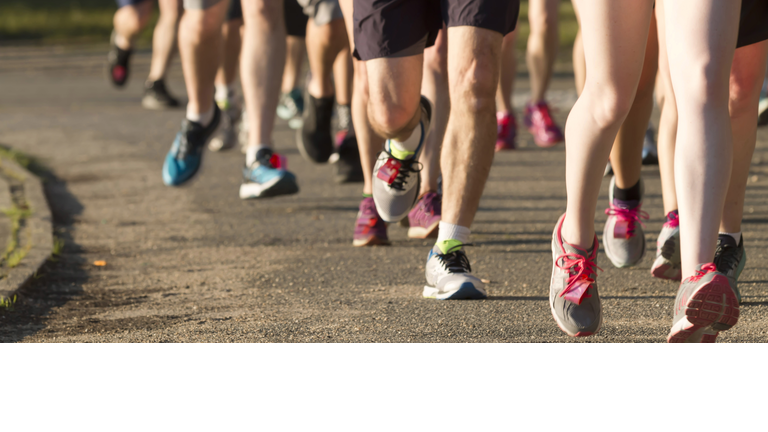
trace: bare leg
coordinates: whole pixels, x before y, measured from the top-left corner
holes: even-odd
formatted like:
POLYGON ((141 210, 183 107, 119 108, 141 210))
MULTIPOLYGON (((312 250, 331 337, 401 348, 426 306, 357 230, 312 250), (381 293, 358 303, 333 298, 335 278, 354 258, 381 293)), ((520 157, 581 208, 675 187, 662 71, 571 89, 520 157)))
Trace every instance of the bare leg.
POLYGON ((683 278, 693 276, 699 264, 713 262, 719 226, 729 182, 733 152, 733 141, 728 112, 729 90, 729 74, 736 44, 740 1, 703 0, 675 0, 664 2, 664 12, 668 22, 675 25, 666 25, 668 55, 673 86, 676 97, 679 118, 675 164, 676 182, 680 212, 681 253, 683 278))
POLYGON ((189 9, 183 14, 180 25, 179 48, 189 101, 187 111, 197 113, 204 113, 209 112, 213 105, 214 83, 215 76, 220 60, 221 34, 221 28, 228 2, 221 2, 205 10, 189 9))
POLYGON ((558 10, 561 0, 529 0, 529 12, 530 32, 526 54, 527 65, 530 72, 531 94, 531 103, 534 104, 543 101, 551 76, 559 42, 558 17, 558 10))
POLYGON ((440 151, 449 118, 451 104, 449 94, 447 68, 447 37, 445 28, 440 31, 434 46, 424 50, 424 69, 421 93, 434 103, 432 114, 431 125, 431 131, 425 143, 424 148, 419 160, 423 168, 421 172, 421 183, 419 196, 431 191, 437 192, 437 181, 440 174, 440 151))
POLYGON ((282 93, 288 93, 295 88, 299 88, 299 82, 302 65, 306 51, 305 39, 300 37, 288 35, 287 38, 287 54, 281 89, 282 93))
POLYGON ((756 142, 757 119, 759 95, 765 73, 768 60, 768 41, 763 41, 758 43, 739 48, 735 52, 730 78, 730 95, 729 108, 733 138, 733 160, 730 180, 720 227, 720 232, 734 233, 740 232, 743 213, 745 192, 752 158, 756 142))
POLYGON ((595 211, 603 172, 614 140, 631 107, 640 78, 652 10, 652 1, 580 0, 578 3, 582 29, 590 29, 582 32, 586 63, 590 65, 583 91, 570 113, 566 126, 566 171, 567 209, 562 233, 569 243, 584 249, 592 248, 595 233, 594 228, 595 211))
POLYGON ((675 152, 677 134, 678 118, 675 94, 672 87, 667 50, 665 17, 663 4, 664 0, 660 0, 655 9, 658 26, 659 56, 659 90, 663 98, 659 105, 661 109, 657 144, 664 210, 665 214, 678 209, 677 194, 675 187, 675 172, 674 168, 675 152))
POLYGON ((512 95, 514 88, 514 81, 517 70, 516 51, 516 45, 517 35, 519 31, 519 24, 514 31, 504 36, 501 51, 501 67, 499 83, 496 94, 496 110, 501 112, 513 113, 512 95))
POLYGON ((164 79, 169 64, 176 46, 176 36, 178 29, 181 7, 181 0, 158 0, 160 12, 160 15, 153 34, 153 42, 152 57, 148 81, 152 82, 164 79))
POLYGON ((224 41, 224 57, 216 76, 216 85, 226 86, 234 82, 237 76, 237 72, 239 64, 240 55, 242 44, 241 30, 243 23, 243 19, 235 19, 224 23, 222 30, 224 41))
POLYGON ((274 125, 280 90, 286 55, 286 33, 282 0, 251 0, 242 2, 245 27, 243 49, 241 57, 241 79, 246 107, 249 132, 248 147, 255 148, 261 145, 271 147, 271 137, 274 125))
MULTIPOLYGON (((350 105, 352 98, 352 88, 353 74, 352 57, 351 57, 348 44, 338 53, 333 65, 333 72, 336 95, 336 101, 338 105, 350 105)), ((346 42, 346 31, 344 35, 346 42)))
MULTIPOLYGON (((573 48, 572 57, 575 81, 575 85, 578 95, 581 95, 586 78, 586 64, 584 56, 584 50, 582 38, 581 25, 575 37, 573 48)), ((580 21, 577 5, 574 1, 573 6, 577 21, 580 21)))
POLYGON ((153 2, 147 0, 138 4, 125 6, 118 9, 113 18, 113 22, 115 33, 115 43, 120 49, 127 50, 131 49, 135 39, 146 26, 151 16, 153 2))
POLYGON ((495 119, 496 104, 495 97, 500 71, 499 62, 503 38, 501 34, 490 30, 465 26, 448 28, 448 62, 450 93, 452 104, 441 156, 441 165, 444 175, 442 222, 469 228, 474 219, 494 156, 494 144, 496 136, 495 119))
POLYGON ((307 87, 308 94, 316 98, 330 97, 334 95, 334 89, 332 78, 333 66, 338 54, 348 44, 343 19, 335 20, 325 25, 319 26, 314 24, 314 20, 310 19, 307 25, 307 34, 306 41, 311 77, 307 87))

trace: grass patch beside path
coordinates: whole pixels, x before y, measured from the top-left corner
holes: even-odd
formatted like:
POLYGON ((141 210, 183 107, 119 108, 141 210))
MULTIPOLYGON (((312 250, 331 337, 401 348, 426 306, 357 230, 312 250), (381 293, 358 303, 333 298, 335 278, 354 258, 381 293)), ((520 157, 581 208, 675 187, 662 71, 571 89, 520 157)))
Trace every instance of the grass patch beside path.
MULTIPOLYGON (((107 42, 113 26, 112 21, 116 6, 115 0, 1 0, 0 5, 0 43, 9 44, 32 41, 40 43, 59 44, 86 43, 103 43, 107 42)), ((571 1, 563 0, 560 7, 560 41, 562 49, 571 47, 578 28, 571 1)), ((520 22, 520 35, 518 39, 518 48, 524 50, 529 30, 528 19, 528 2, 524 0, 521 5, 520 22)), ((140 36, 139 45, 151 43, 152 32, 157 18, 157 6, 151 22, 140 36)))

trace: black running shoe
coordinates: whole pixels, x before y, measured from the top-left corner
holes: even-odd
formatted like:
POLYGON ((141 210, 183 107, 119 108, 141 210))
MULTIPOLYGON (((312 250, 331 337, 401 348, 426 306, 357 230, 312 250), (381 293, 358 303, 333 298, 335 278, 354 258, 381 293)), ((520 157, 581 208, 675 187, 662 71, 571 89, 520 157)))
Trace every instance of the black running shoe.
POLYGON ((747 260, 746 252, 743 243, 743 234, 738 245, 733 237, 727 234, 719 234, 717 244, 714 261, 718 272, 725 274, 736 293, 738 301, 741 302, 741 295, 738 289, 738 279, 744 268, 747 260))
POLYGON ((335 179, 337 183, 342 183, 363 182, 363 174, 357 140, 353 128, 347 130, 343 130, 338 132, 336 136, 338 145, 337 152, 338 157, 334 163, 335 179))
POLYGON ((129 60, 133 50, 124 50, 118 47, 115 43, 115 34, 113 30, 110 40, 110 50, 108 56, 108 73, 110 81, 117 87, 123 87, 127 81, 129 74, 129 60))
POLYGON ((303 125, 301 129, 297 131, 297 138, 298 148, 303 157, 308 160, 317 163, 324 163, 328 161, 334 151, 333 138, 331 127, 331 122, 333 111, 334 101, 334 97, 316 98, 308 94, 307 95, 303 116, 303 125))
POLYGON ((144 95, 142 99, 142 106, 147 109, 156 110, 161 110, 171 108, 179 107, 180 104, 178 100, 169 93, 165 85, 164 80, 159 80, 152 82, 146 82, 144 95))

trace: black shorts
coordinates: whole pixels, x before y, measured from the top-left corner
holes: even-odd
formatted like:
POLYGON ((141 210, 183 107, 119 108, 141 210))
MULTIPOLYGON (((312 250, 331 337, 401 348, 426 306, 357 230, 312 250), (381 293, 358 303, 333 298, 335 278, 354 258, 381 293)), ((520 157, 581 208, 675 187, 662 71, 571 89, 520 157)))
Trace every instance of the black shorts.
POLYGON ((444 22, 447 27, 469 26, 487 29, 506 35, 514 30, 518 19, 520 0, 354 0, 354 25, 355 57, 361 60, 395 56, 400 52, 410 48, 426 39, 426 47, 432 46, 444 22))
POLYGON ((737 44, 737 48, 753 44, 768 39, 768 0, 742 0, 740 25, 739 30, 737 44))
POLYGON ((230 21, 238 19, 243 19, 243 14, 242 9, 241 0, 231 0, 228 9, 226 17, 226 21, 230 21))
POLYGON ((306 29, 309 18, 304 14, 302 6, 295 0, 284 0, 284 12, 287 34, 290 36, 300 37, 302 38, 306 37, 306 29))

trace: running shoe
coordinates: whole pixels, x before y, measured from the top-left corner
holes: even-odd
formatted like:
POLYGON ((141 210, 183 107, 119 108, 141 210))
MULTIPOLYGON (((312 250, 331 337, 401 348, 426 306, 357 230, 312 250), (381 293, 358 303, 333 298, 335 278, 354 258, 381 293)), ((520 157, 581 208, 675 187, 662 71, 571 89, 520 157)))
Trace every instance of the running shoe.
MULTIPOLYGON (((603 232, 603 244, 606 254, 615 267, 622 268, 634 266, 642 260, 646 250, 646 243, 643 228, 643 223, 641 219, 649 219, 648 214, 641 210, 642 200, 634 201, 617 200, 614 196, 616 177, 612 177, 609 186, 609 208, 604 211, 608 217, 603 232)), ((641 197, 644 193, 642 178, 640 181, 641 197)))
POLYGON ((142 106, 147 109, 156 110, 161 110, 171 108, 175 108, 180 106, 180 102, 168 92, 164 80, 161 80, 145 83, 145 89, 142 101, 142 106))
POLYGON ((696 342, 714 342, 720 331, 728 330, 737 323, 740 311, 736 293, 727 276, 719 271, 714 263, 708 263, 699 266, 695 275, 687 278, 680 285, 675 302, 674 316, 671 330, 667 338, 669 343, 696 342))
POLYGON ((731 286, 735 290, 738 301, 741 302, 741 295, 738 286, 738 279, 745 266, 747 259, 746 252, 743 243, 743 234, 738 246, 732 236, 725 234, 720 234, 718 238, 714 261, 718 271, 727 277, 731 286))
POLYGON ((422 195, 408 215, 408 238, 423 239, 433 237, 437 237, 439 224, 441 217, 441 196, 434 192, 430 191, 422 195))
POLYGON ((442 300, 485 299, 487 295, 482 281, 471 274, 471 267, 468 258, 462 249, 464 245, 456 241, 448 250, 442 251, 436 244, 429 253, 425 270, 427 283, 423 290, 423 297, 442 300))
POLYGON ((108 54, 108 73, 110 81, 117 87, 123 87, 127 81, 129 74, 129 61, 133 50, 124 50, 118 47, 115 42, 116 33, 113 31, 110 40, 110 50, 108 54))
POLYGON ((269 148, 261 148, 256 155, 256 161, 252 164, 243 168, 243 174, 244 180, 240 188, 239 194, 241 199, 250 199, 272 197, 298 193, 299 189, 295 176, 284 168, 280 162, 281 158, 269 148))
POLYGON ((346 130, 342 130, 336 133, 336 151, 331 159, 334 165, 334 171, 335 181, 338 183, 362 182, 364 180, 357 140, 353 128, 346 130))
POLYGON ((395 149, 391 148, 391 140, 386 140, 385 149, 379 156, 373 171, 373 197, 379 214, 386 222, 397 222, 406 217, 416 201, 420 185, 420 178, 418 166, 418 160, 430 129, 431 109, 431 103, 422 95, 421 100, 421 139, 415 152, 411 154, 403 154, 395 149))
POLYGON ((539 147, 546 148, 551 147, 564 140, 563 134, 552 118, 548 104, 543 101, 534 105, 526 104, 524 115, 524 123, 533 137, 535 142, 539 147))
POLYGON ((279 100, 277 108, 277 114, 279 118, 288 121, 289 127, 292 129, 300 129, 302 126, 302 116, 304 109, 304 102, 301 90, 296 88, 287 93, 282 93, 279 100))
POLYGON ((682 276, 681 265, 680 242, 679 217, 676 211, 672 211, 666 216, 666 220, 660 233, 657 239, 657 245, 656 258, 652 266, 651 271, 652 276, 660 279, 681 280, 682 276))
POLYGON ((645 134, 642 152, 642 165, 658 165, 658 158, 657 147, 655 139, 655 132, 653 129, 652 125, 649 124, 645 134))
POLYGON ((178 186, 190 180, 198 172, 201 165, 205 146, 207 142, 216 130, 220 122, 222 112, 214 103, 214 116, 209 125, 203 126, 199 123, 190 121, 185 118, 182 122, 181 130, 177 134, 170 150, 166 157, 162 171, 163 182, 169 186, 178 186))
POLYGON ((571 245, 565 242, 561 234, 565 214, 558 221, 554 231, 552 240, 553 268, 549 297, 551 312, 559 328, 571 337, 581 337, 596 334, 600 329, 602 322, 602 312, 596 279, 598 242, 596 235, 591 252, 571 245))
POLYGON ((758 126, 763 126, 768 125, 768 76, 764 81, 764 83, 759 101, 758 112, 758 126))
POLYGON ((497 112, 497 138, 495 146, 495 151, 497 152, 507 150, 514 150, 516 147, 516 140, 517 126, 514 114, 507 112, 497 112))
POLYGON ((353 240, 353 246, 358 247, 380 245, 390 245, 387 234, 387 225, 379 216, 376 210, 375 203, 371 197, 366 197, 361 202, 356 222, 353 240))
POLYGON ((303 124, 300 130, 297 130, 297 138, 298 148, 303 157, 311 162, 320 163, 324 163, 328 161, 334 150, 334 144, 331 123, 333 113, 334 97, 316 98, 307 93, 307 101, 303 115, 303 124))
POLYGON ((612 166, 610 161, 608 161, 606 167, 604 171, 604 177, 610 176, 613 175, 613 171, 612 166))
POLYGON ((223 100, 216 102, 222 112, 222 123, 215 135, 211 140, 208 147, 212 151, 224 151, 233 148, 238 142, 238 124, 241 118, 241 109, 240 105, 237 101, 223 100))

